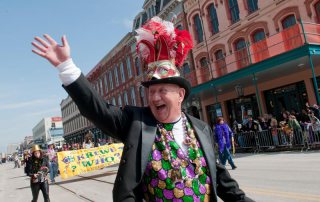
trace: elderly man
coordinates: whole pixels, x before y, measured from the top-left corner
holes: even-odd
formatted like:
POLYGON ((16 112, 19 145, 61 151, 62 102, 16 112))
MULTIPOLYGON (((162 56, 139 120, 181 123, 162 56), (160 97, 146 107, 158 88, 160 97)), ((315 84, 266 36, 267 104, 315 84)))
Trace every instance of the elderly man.
POLYGON ((82 115, 86 117, 103 131, 120 140, 125 144, 113 191, 113 201, 217 201, 217 196, 226 201, 251 201, 239 187, 236 181, 232 179, 224 166, 215 163, 213 135, 209 126, 203 122, 182 112, 181 107, 183 100, 189 95, 191 88, 190 83, 179 74, 177 67, 181 66, 188 50, 192 48, 192 41, 188 32, 174 29, 173 24, 154 17, 137 31, 137 50, 148 65, 147 79, 143 84, 148 90, 148 99, 149 107, 141 107, 125 106, 122 110, 108 103, 93 90, 90 84, 73 62, 70 56, 70 49, 66 37, 62 36, 62 45, 58 45, 49 35, 44 35, 45 40, 39 37, 35 37, 36 41, 32 43, 35 48, 33 52, 45 58, 59 70, 63 86, 77 105, 82 115))

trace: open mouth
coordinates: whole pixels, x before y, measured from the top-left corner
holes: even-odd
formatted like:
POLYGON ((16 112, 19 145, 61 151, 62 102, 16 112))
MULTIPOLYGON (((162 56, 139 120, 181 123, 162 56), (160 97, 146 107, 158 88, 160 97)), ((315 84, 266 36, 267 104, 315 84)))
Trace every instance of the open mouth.
POLYGON ((157 108, 155 109, 159 110, 163 110, 166 106, 167 105, 163 104, 155 107, 157 108))

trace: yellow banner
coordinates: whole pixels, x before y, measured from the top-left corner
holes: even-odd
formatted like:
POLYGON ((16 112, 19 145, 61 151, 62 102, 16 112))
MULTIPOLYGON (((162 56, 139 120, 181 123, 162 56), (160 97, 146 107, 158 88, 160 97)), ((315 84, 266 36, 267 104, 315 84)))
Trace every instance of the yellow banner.
POLYGON ((58 162, 61 178, 63 179, 95 170, 115 164, 119 163, 122 153, 124 144, 120 143, 118 144, 114 144, 97 147, 89 149, 74 150, 58 152, 57 154, 58 158, 58 162))

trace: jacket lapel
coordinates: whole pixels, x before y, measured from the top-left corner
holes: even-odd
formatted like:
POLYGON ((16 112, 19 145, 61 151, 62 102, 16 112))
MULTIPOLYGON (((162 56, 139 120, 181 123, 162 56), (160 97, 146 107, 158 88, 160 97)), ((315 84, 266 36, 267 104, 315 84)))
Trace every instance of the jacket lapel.
POLYGON ((146 112, 148 113, 142 113, 142 119, 141 123, 142 131, 142 139, 141 158, 141 177, 144 174, 148 160, 149 155, 152 149, 152 146, 155 140, 156 132, 157 128, 156 125, 156 121, 150 111, 146 112))
POLYGON ((211 140, 210 134, 211 135, 212 135, 209 130, 206 126, 205 124, 200 124, 199 120, 196 119, 188 115, 187 116, 192 124, 192 126, 196 133, 196 136, 199 142, 204 153, 205 158, 209 168, 213 187, 214 192, 216 193, 216 161, 214 152, 214 148, 213 144, 214 144, 211 140))

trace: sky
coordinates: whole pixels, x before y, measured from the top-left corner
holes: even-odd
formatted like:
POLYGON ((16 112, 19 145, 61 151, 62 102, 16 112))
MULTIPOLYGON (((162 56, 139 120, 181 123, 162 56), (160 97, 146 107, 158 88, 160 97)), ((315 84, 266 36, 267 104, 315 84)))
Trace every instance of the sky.
POLYGON ((78 67, 86 74, 129 32, 132 31, 132 24, 135 17, 142 9, 144 0, 30 0, 0 0, 0 119, 0 152, 6 152, 7 144, 19 143, 23 141, 25 136, 32 136, 32 128, 45 117, 61 116, 60 102, 68 96, 61 86, 57 70, 49 64, 46 60, 31 52, 33 47, 31 43, 35 36, 41 36, 46 33, 61 43, 61 36, 66 34, 71 50, 71 56, 78 67))

